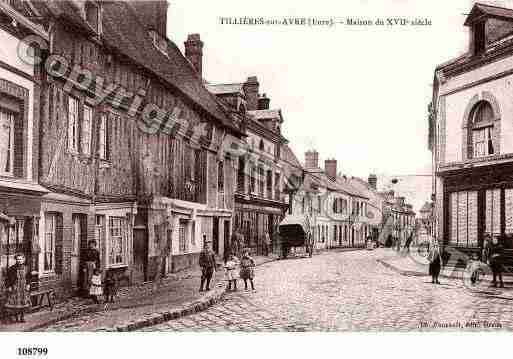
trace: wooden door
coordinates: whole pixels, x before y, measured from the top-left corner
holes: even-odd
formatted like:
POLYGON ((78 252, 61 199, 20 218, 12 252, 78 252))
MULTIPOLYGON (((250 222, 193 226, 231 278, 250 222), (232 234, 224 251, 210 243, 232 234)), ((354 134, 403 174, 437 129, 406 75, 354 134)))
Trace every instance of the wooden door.
POLYGON ((212 250, 213 250, 215 254, 219 254, 219 218, 217 217, 213 217, 212 236, 212 250))
POLYGON ((230 221, 228 220, 224 220, 224 236, 223 234, 224 240, 224 257, 227 258, 227 257, 230 252, 231 245, 230 244, 230 221))

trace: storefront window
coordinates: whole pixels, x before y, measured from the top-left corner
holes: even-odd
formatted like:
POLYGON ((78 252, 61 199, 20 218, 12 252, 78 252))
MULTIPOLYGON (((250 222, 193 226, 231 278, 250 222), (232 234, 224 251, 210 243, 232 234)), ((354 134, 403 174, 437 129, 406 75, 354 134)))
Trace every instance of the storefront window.
POLYGON ((0 174, 13 174, 14 149, 14 115, 0 109, 0 174))
POLYGON ((56 228, 56 214, 52 213, 46 213, 45 218, 45 228, 43 248, 43 269, 45 272, 54 271, 55 269, 55 250, 56 228))
POLYGON ((477 195, 477 191, 464 191, 460 192, 455 192, 450 195, 450 245, 474 247, 478 245, 478 237, 477 220, 478 216, 477 195))
POLYGON ((127 225, 125 217, 110 217, 109 222, 109 253, 108 260, 110 265, 121 265, 126 264, 127 250, 127 225))

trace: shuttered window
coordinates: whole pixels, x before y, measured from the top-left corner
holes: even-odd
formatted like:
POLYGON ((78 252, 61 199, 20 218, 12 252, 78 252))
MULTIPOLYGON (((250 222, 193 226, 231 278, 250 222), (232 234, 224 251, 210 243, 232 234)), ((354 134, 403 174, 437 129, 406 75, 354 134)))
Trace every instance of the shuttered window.
POLYGON ((450 194, 450 244, 457 246, 473 247, 478 245, 478 231, 477 227, 478 201, 477 191, 462 191, 460 192, 454 192, 450 194))
POLYGON ((98 129, 98 154, 100 159, 104 160, 108 160, 108 149, 107 142, 108 130, 107 115, 103 114, 100 117, 98 129))
POLYGON ((485 200, 486 202, 485 207, 485 233, 492 235, 499 235, 501 231, 500 214, 500 189, 493 189, 485 191, 485 200))
POLYGON ((14 167, 14 129, 15 123, 13 114, 2 109, 0 109, 0 174, 7 174, 12 175, 14 167))
POLYGON ((93 117, 93 108, 85 104, 84 108, 83 119, 81 127, 81 133, 80 137, 81 143, 81 152, 85 155, 91 155, 91 133, 93 117))
POLYGON ((68 104, 68 150, 75 153, 78 152, 79 136, 79 104, 78 100, 72 97, 69 97, 68 104))

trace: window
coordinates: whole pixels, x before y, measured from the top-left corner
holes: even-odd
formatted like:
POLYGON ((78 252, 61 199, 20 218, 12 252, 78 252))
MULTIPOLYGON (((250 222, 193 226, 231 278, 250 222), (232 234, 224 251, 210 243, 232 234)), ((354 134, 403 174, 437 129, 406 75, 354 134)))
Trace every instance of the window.
POLYGON ((280 198, 280 175, 279 173, 275 173, 274 191, 275 200, 279 200, 280 198))
POLYGON ((256 189, 255 187, 256 187, 255 171, 255 167, 252 166, 250 172, 250 181, 249 192, 251 193, 255 193, 256 189))
POLYGON ((271 170, 267 170, 266 175, 266 182, 267 198, 273 199, 272 198, 272 172, 271 170))
POLYGON ((107 144, 108 136, 107 115, 103 114, 102 114, 100 118, 99 128, 98 135, 98 154, 101 160, 108 160, 108 148, 107 144))
POLYGON ((185 253, 187 250, 186 229, 186 222, 182 220, 180 220, 179 225, 179 252, 181 253, 185 253))
POLYGON ((55 254, 56 230, 56 219, 57 215, 54 213, 45 213, 45 222, 44 241, 42 250, 43 260, 43 271, 47 272, 55 270, 55 254))
POLYGON ((218 191, 220 192, 224 192, 224 164, 221 160, 218 164, 218 191))
POLYGON ((68 150, 75 153, 78 152, 79 136, 79 104, 77 100, 73 97, 69 97, 68 106, 68 150))
POLYGON ((103 215, 97 215, 95 219, 95 239, 99 247, 101 245, 103 236, 103 225, 105 220, 103 215))
POLYGON ((492 155, 495 153, 494 144, 493 145, 494 117, 493 110, 490 104, 485 101, 481 101, 476 106, 473 112, 471 127, 472 125, 471 138, 473 153, 472 151, 473 158, 477 158, 492 155))
POLYGON ((259 145, 259 150, 264 151, 265 147, 264 149, 264 142, 261 138, 259 145))
POLYGON ((481 21, 473 25, 472 29, 474 36, 474 54, 478 55, 479 54, 483 52, 484 52, 486 44, 485 30, 486 26, 486 22, 485 21, 481 21))
POLYGON ((109 217, 109 231, 108 254, 108 263, 111 265, 121 265, 126 264, 127 252, 127 238, 126 227, 127 225, 125 217, 109 217))
POLYGON ((0 109, 0 174, 13 174, 14 150, 14 115, 10 113, 0 109))
POLYGON ((100 22, 99 19, 100 15, 100 11, 99 7, 95 4, 88 1, 85 5, 85 17, 87 22, 96 33, 100 32, 99 26, 100 22))
POLYGON ((501 189, 491 189, 485 191, 485 233, 489 234, 493 236, 500 235, 501 231, 500 209, 501 205, 501 189))
POLYGON ((259 193, 260 197, 264 197, 264 170, 262 166, 258 167, 258 179, 259 193))
POLYGON ((239 165, 237 175, 237 190, 240 192, 244 192, 245 182, 245 162, 243 158, 241 156, 239 159, 239 165))
POLYGON ((478 207, 477 202, 478 200, 477 191, 463 191, 461 192, 454 192, 450 194, 450 227, 450 237, 449 241, 451 245, 462 246, 477 246, 478 237, 477 222, 478 207))
POLYGON ((81 152, 86 155, 91 155, 91 134, 93 115, 93 108, 85 104, 84 108, 83 119, 81 129, 81 137, 80 135, 81 143, 81 152))

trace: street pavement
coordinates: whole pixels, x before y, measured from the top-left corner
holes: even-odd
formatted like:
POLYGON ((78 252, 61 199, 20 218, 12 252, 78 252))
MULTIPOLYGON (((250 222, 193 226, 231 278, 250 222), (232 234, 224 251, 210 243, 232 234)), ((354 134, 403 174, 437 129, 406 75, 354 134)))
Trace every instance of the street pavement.
POLYGON ((245 291, 239 281, 239 292, 227 294, 221 302, 205 311, 143 329, 143 331, 349 331, 418 330, 424 331, 455 330, 511 330, 513 326, 511 300, 468 289, 460 279, 444 279, 441 285, 432 285, 429 277, 402 275, 376 261, 393 258, 396 254, 388 249, 378 249, 371 251, 364 250, 349 252, 326 252, 310 258, 283 260, 262 265, 256 269, 256 291, 245 291))

